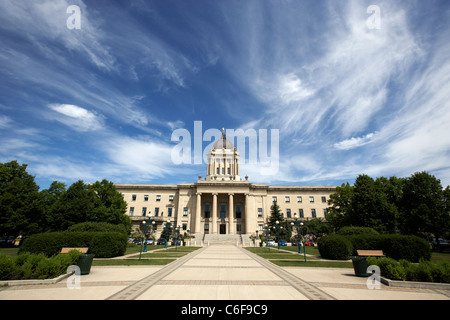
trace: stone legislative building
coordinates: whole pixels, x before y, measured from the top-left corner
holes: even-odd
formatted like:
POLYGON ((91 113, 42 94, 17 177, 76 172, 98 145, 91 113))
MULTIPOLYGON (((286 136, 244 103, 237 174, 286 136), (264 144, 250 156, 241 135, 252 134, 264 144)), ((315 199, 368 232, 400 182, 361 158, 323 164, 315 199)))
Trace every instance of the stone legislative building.
POLYGON ((270 208, 275 200, 287 220, 295 220, 294 215, 300 220, 323 217, 327 214, 328 201, 330 194, 335 193, 336 187, 318 186, 270 186, 263 184, 255 184, 248 181, 248 177, 241 179, 239 167, 239 153, 230 141, 226 139, 226 135, 222 132, 222 138, 216 141, 208 153, 206 177, 203 181, 199 175, 197 182, 174 185, 136 184, 116 184, 117 190, 123 194, 125 200, 128 204, 127 213, 131 218, 134 229, 146 219, 150 218, 155 220, 154 229, 158 238, 168 220, 175 227, 181 227, 180 233, 188 231, 198 239, 205 239, 205 236, 216 235, 235 235, 231 238, 247 236, 263 230, 264 226, 270 216, 270 208))

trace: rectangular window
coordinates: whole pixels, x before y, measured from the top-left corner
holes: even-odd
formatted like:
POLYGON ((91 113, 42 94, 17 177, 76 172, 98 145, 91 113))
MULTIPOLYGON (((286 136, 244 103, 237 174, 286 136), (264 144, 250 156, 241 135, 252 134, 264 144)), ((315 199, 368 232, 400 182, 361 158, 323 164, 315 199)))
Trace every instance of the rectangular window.
POLYGON ((286 209, 287 218, 291 218, 291 209, 286 209))
POLYGON ((173 208, 169 207, 168 210, 168 217, 172 217, 172 212, 173 208))
POLYGON ((322 199, 322 203, 326 203, 327 201, 326 202, 326 198, 327 197, 323 196, 320 198, 322 199))
POLYGON ((242 232, 241 231, 241 224, 237 224, 236 227, 237 234, 238 233, 242 232))
POLYGON ((230 172, 230 168, 227 168, 227 173, 228 175, 232 172, 230 172))
POLYGON ((183 209, 183 216, 188 216, 188 209, 189 208, 185 207, 183 209))
POLYGON ((220 219, 225 219, 226 213, 226 205, 220 205, 220 219))
POLYGON ((290 197, 289 196, 285 196, 285 203, 290 203, 290 197))
POLYGON ((225 168, 222 168, 222 174, 225 174, 225 168))
POLYGON ((148 201, 149 196, 148 195, 144 195, 144 201, 148 201))
POLYGON ((188 224, 184 223, 182 225, 182 230, 185 231, 187 230, 187 225, 188 224))
POLYGON ((275 196, 272 197, 272 202, 277 202, 277 197, 275 196))
POLYGON ((172 202, 174 201, 174 195, 169 195, 169 201, 172 202))
POLYGON ((304 213, 303 209, 299 209, 299 216, 300 218, 304 218, 304 213))
POLYGON ((236 205, 235 208, 236 215, 236 219, 241 219, 242 217, 241 205, 236 205))
POLYGON ((219 174, 220 172, 218 167, 216 170, 216 174, 219 174))
POLYGON ((314 203, 314 196, 311 196, 309 197, 310 203, 314 203))
POLYGON ((327 215, 327 209, 323 209, 324 217, 328 216, 327 215))
POLYGON ((130 211, 129 215, 132 216, 133 216, 134 212, 134 207, 130 207, 130 211))
POLYGON ((132 201, 136 201, 136 196, 134 193, 132 196, 132 201))
POLYGON ((144 206, 142 209, 142 216, 146 216, 147 210, 146 206, 145 208, 144 206))
POLYGON ((205 205, 204 210, 204 217, 206 218, 210 218, 211 211, 210 210, 210 205, 205 205))
POLYGON ((316 209, 311 209, 312 217, 312 218, 316 218, 316 209))
POLYGON ((160 195, 156 195, 156 200, 157 202, 161 200, 161 196, 160 195))
POLYGON ((156 218, 159 214, 159 209, 157 206, 155 209, 155 216, 156 218))
POLYGON ((263 217, 263 215, 262 208, 258 208, 258 217, 263 217))
POLYGON ((302 203, 302 197, 301 196, 297 196, 297 201, 298 203, 302 203))

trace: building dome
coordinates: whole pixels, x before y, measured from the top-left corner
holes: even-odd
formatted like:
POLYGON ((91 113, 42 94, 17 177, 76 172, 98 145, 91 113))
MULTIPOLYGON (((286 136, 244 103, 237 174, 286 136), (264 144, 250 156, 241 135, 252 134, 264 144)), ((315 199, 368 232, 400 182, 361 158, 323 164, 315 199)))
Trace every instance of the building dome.
POLYGON ((225 132, 223 132, 222 135, 222 137, 215 142, 212 147, 212 149, 228 149, 232 150, 234 149, 234 145, 227 139, 226 138, 225 132))

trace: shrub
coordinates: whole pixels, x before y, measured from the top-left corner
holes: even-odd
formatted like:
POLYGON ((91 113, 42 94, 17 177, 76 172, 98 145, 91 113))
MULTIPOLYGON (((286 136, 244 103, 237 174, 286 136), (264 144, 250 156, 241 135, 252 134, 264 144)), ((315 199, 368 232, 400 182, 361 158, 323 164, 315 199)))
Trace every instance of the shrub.
POLYGON ((368 257, 367 260, 368 265, 377 265, 380 267, 381 275, 392 280, 403 280, 423 282, 431 282, 450 283, 450 265, 446 262, 437 265, 428 261, 422 260, 418 263, 411 263, 406 260, 401 260, 398 262, 390 258, 382 258, 368 257))
POLYGON ((16 267, 12 258, 6 255, 0 255, 0 280, 8 280, 12 277, 16 270, 16 267))
POLYGON ((368 227, 362 227, 350 226, 346 226, 348 227, 344 227, 337 231, 337 234, 346 236, 351 235, 359 235, 364 234, 373 235, 377 235, 380 233, 379 232, 372 228, 368 227))
POLYGON ((77 232, 65 231, 63 232, 55 232, 36 234, 31 236, 25 240, 18 253, 26 252, 37 253, 42 253, 49 257, 58 254, 63 247, 89 247, 89 253, 95 254, 96 257, 112 257, 122 255, 125 253, 127 241, 127 234, 116 232, 77 232))
POLYGON ((351 242, 346 237, 338 235, 327 235, 319 239, 318 244, 319 252, 322 257, 326 259, 341 260, 345 260, 349 259, 353 249, 351 242))
POLYGON ((381 235, 381 241, 380 245, 386 255, 396 260, 405 259, 412 262, 419 262, 420 259, 429 260, 431 259, 431 250, 429 244, 425 240, 420 238, 416 236, 400 235, 381 235))
POLYGON ((353 248, 353 254, 356 255, 356 250, 382 250, 386 256, 397 260, 405 259, 412 262, 417 262, 421 259, 428 260, 431 258, 431 253, 430 248, 426 241, 416 236, 398 235, 384 235, 362 234, 349 236, 347 238, 351 241, 353 248))
POLYGON ((126 227, 122 225, 116 225, 104 222, 85 222, 83 223, 75 224, 68 228, 68 231, 75 232, 120 232, 125 234, 128 235, 128 231, 126 227))

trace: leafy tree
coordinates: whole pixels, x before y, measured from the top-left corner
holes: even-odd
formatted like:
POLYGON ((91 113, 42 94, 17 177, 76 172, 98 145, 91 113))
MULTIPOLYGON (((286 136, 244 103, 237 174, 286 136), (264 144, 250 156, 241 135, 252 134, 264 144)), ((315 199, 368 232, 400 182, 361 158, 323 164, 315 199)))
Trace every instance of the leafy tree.
POLYGON ((440 237, 448 231, 450 220, 448 205, 448 186, 444 191, 441 185, 440 180, 426 172, 418 172, 413 174, 410 178, 405 181, 403 191, 403 195, 401 203, 401 221, 400 228, 402 232, 406 234, 421 235, 426 232, 432 232, 436 238, 440 237))
POLYGON ((328 203, 331 206, 327 209, 328 213, 326 217, 327 221, 334 230, 337 230, 348 224, 347 223, 346 215, 351 205, 351 200, 353 193, 354 187, 347 182, 346 184, 342 184, 341 186, 336 188, 336 192, 330 195, 328 203))
POLYGON ((88 217, 88 221, 101 222, 107 222, 107 223, 124 225, 128 230, 131 226, 131 219, 125 214, 127 209, 127 204, 124 200, 122 194, 117 191, 114 184, 104 179, 100 182, 96 182, 93 184, 88 186, 88 189, 94 192, 97 198, 95 203, 95 207, 88 217))
POLYGON ((18 161, 10 161, 12 162, 0 164, 0 234, 7 234, 16 236, 20 234, 31 234, 40 232, 42 230, 43 220, 42 197, 39 192, 39 187, 35 182, 33 176, 28 173, 26 164, 19 165, 18 161))

